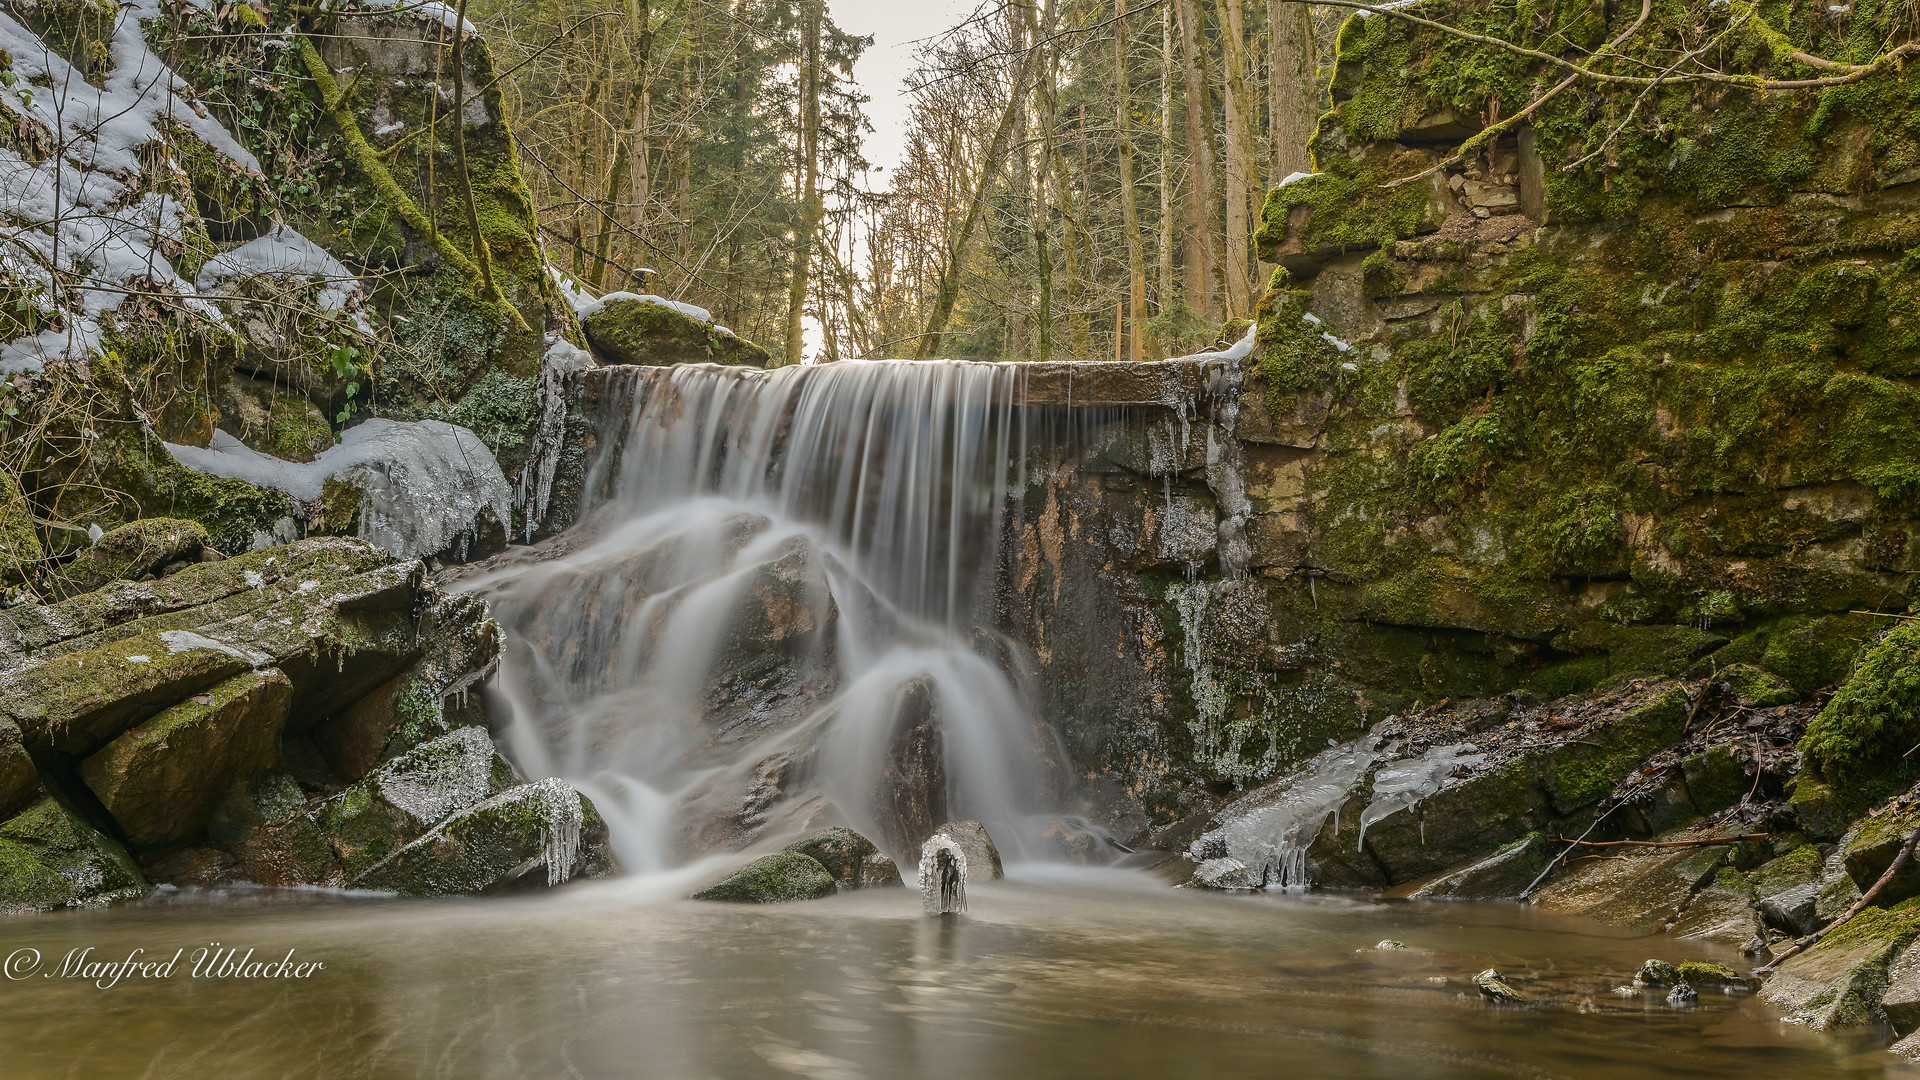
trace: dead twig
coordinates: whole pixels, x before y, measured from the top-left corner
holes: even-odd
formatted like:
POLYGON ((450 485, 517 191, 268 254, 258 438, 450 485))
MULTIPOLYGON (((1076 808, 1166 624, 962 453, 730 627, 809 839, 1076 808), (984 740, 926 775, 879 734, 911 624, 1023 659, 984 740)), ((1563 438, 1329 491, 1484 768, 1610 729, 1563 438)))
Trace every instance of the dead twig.
POLYGON ((1563 837, 1556 838, 1557 842, 1580 846, 1599 847, 1616 847, 1625 846, 1659 848, 1686 847, 1701 847, 1731 844, 1754 840, 1771 839, 1772 833, 1751 833, 1736 836, 1666 841, 1625 840, 1598 842, 1571 839, 1563 837))

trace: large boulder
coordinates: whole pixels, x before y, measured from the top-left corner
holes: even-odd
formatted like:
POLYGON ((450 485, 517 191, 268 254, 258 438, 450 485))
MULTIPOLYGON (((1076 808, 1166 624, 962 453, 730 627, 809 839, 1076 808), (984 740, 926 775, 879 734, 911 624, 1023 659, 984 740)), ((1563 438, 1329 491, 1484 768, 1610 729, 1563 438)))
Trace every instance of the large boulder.
POLYGON ((82 763, 79 773, 134 847, 155 847, 190 839, 200 832, 237 778, 274 765, 292 694, 292 684, 280 671, 270 668, 242 673, 129 729, 82 763))
POLYGON ((50 797, 45 797, 0 826, 0 914, 102 904, 146 895, 147 884, 138 867, 119 844, 84 822, 50 797))
POLYGON ((518 786, 452 814, 428 832, 354 878, 354 887, 412 895, 485 894, 525 886, 556 886, 578 876, 601 877, 613 872, 606 851, 607 828, 590 801, 564 780, 550 778, 518 786))
POLYGON ((895 863, 864 837, 845 827, 833 827, 814 833, 788 846, 783 852, 805 855, 815 860, 834 878, 837 887, 842 890, 876 887, 898 887, 904 884, 895 863))
POLYGON ((705 319, 655 297, 618 293, 608 295, 581 321, 585 335, 597 358, 604 363, 649 366, 695 363, 764 366, 772 359, 766 350, 705 319))
POLYGON ((836 879, 822 864, 810 856, 792 850, 758 858, 714 885, 692 895, 691 899, 740 903, 777 903, 824 898, 836 892, 836 879))
POLYGON ((499 755, 484 728, 464 727, 427 742, 371 772, 322 806, 315 818, 328 837, 349 879, 355 880, 449 817, 518 786, 520 781, 509 763, 499 755))

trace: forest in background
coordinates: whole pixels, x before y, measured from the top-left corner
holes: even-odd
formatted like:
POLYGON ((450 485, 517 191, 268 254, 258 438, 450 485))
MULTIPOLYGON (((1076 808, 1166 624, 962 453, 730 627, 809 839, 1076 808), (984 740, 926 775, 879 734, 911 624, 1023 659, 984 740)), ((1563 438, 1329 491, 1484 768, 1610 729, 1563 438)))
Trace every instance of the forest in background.
POLYGON ((852 73, 870 39, 841 31, 821 0, 544 0, 479 0, 467 10, 491 41, 545 245, 557 264, 597 291, 651 291, 711 308, 716 319, 790 363, 800 360, 803 317, 818 321, 817 359, 947 356, 986 359, 1151 359, 1204 345, 1228 318, 1248 315, 1270 272, 1249 249, 1263 192, 1293 171, 1307 171, 1306 142, 1321 108, 1315 56, 1325 57, 1344 11, 1273 0, 991 0, 917 50, 904 161, 889 175, 862 158, 866 97, 852 73))

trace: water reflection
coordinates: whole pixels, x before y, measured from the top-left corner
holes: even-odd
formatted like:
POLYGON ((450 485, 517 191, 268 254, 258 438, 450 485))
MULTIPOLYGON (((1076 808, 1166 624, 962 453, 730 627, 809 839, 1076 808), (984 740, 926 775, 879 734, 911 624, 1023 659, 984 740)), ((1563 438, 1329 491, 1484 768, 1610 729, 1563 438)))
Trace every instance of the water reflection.
POLYGON ((968 917, 924 918, 912 890, 876 890, 793 907, 749 908, 661 899, 682 891, 683 881, 620 881, 524 899, 417 902, 264 891, 168 897, 146 906, 0 922, 0 953, 33 947, 52 957, 90 944, 102 955, 212 943, 322 960, 326 970, 306 982, 126 981, 110 990, 42 975, 0 984, 0 1037, 6 1077, 661 1077, 1185 1077, 1238 1076, 1635 1078, 1652 1070, 1701 1078, 1914 1076, 1867 1041, 1835 1040, 1784 1025, 1752 998, 1707 992, 1695 1010, 1672 1011, 1657 998, 1613 995, 1645 957, 1738 959, 1663 939, 1630 938, 1511 905, 1378 903, 1330 897, 1236 897, 1175 892, 1113 872, 975 886, 968 917), (1480 1002, 1467 979, 1494 965, 1541 1001, 1529 1009, 1496 1009, 1480 1002), (1374 949, 1385 938, 1406 942, 1403 950, 1374 949))

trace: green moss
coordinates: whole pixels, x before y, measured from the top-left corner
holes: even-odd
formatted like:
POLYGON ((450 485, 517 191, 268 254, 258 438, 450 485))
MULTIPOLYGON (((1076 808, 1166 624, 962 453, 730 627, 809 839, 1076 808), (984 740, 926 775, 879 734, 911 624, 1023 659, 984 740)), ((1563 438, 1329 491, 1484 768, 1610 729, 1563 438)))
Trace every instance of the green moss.
POLYGON ((16 584, 26 579, 45 557, 34 523, 32 508, 24 496, 16 479, 6 471, 0 469, 0 586, 16 584))
POLYGON ((1648 757, 1678 739, 1690 711, 1685 690, 1673 685, 1640 706, 1627 711, 1611 722, 1588 733, 1580 742, 1570 744, 1554 752, 1547 780, 1557 809, 1568 813, 1609 793, 1648 757))
POLYGON ((72 815, 52 798, 43 798, 18 815, 0 825, 0 911, 47 910, 61 907, 106 903, 145 895, 148 886, 133 861, 121 846, 72 815))
POLYGON ((693 895, 693 899, 746 903, 777 903, 816 899, 830 895, 835 891, 834 877, 819 862, 807 855, 789 851, 763 857, 754 861, 715 885, 693 895))
POLYGON ((765 366, 771 357, 763 348, 731 335, 719 333, 715 326, 659 304, 615 300, 582 321, 584 333, 598 355, 605 361, 624 364, 661 365, 694 362, 765 366))
POLYGON ((1695 988, 1710 987, 1728 987, 1744 989, 1749 987, 1750 981, 1725 965, 1702 961, 1685 961, 1677 966, 1677 974, 1684 983, 1695 988))
POLYGON ((1809 763, 1831 782, 1859 792, 1865 797, 1885 794, 1905 786, 1912 768, 1909 752, 1920 742, 1920 622, 1900 622, 1861 656, 1850 677, 1811 724, 1799 747, 1809 763))

